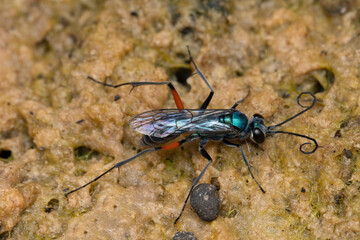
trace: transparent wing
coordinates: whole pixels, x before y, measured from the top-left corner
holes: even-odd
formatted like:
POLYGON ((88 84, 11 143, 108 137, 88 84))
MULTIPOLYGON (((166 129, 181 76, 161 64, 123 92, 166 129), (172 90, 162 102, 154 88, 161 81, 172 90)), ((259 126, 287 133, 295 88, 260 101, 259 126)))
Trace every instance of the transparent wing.
POLYGON ((161 109, 159 110, 153 110, 139 114, 130 120, 130 126, 135 130, 145 135, 160 137, 166 137, 172 134, 195 133, 226 133, 231 131, 233 129, 229 125, 219 122, 219 117, 232 111, 228 109, 208 109, 204 110, 196 109, 161 109))

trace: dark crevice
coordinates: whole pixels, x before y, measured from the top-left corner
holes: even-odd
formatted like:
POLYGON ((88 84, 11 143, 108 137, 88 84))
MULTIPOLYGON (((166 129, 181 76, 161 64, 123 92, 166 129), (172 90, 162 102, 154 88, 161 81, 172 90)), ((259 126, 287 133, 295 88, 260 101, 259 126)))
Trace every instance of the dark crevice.
POLYGON ((353 116, 344 120, 340 125, 340 128, 355 129, 360 127, 360 115, 357 115, 353 116))
POLYGON ((54 198, 52 199, 48 202, 46 209, 45 207, 45 212, 48 213, 49 213, 54 210, 57 210, 59 206, 59 200, 54 198))
POLYGON ((224 16, 230 15, 229 14, 230 12, 228 8, 228 1, 226 0, 199 0, 201 9, 207 12, 211 9, 216 11, 220 13, 224 16))
POLYGON ((335 81, 335 76, 333 72, 327 69, 324 69, 325 73, 325 77, 332 85, 335 81))
POLYGON ((324 92, 324 88, 321 85, 314 77, 311 76, 304 81, 297 87, 298 90, 303 92, 308 91, 313 93, 324 92))
POLYGON ((74 174, 76 177, 83 176, 86 174, 86 171, 82 169, 77 169, 74 173, 74 174))
POLYGON ((345 197, 343 193, 339 193, 334 196, 334 200, 335 208, 336 212, 335 212, 337 216, 342 217, 346 214, 346 207, 347 209, 345 202, 345 197))
POLYGON ((41 55, 45 54, 51 51, 52 49, 50 42, 46 39, 46 37, 44 38, 35 44, 35 48, 38 50, 41 55))
POLYGON ((172 70, 173 73, 176 78, 176 81, 183 85, 184 86, 189 87, 191 86, 187 83, 187 79, 192 75, 192 71, 191 68, 180 67, 172 70))
POLYGON ((237 215, 237 211, 236 210, 232 210, 228 215, 227 217, 229 218, 233 218, 237 215))
POLYGON ((188 26, 183 28, 180 30, 180 32, 183 37, 187 36, 195 34, 194 33, 194 32, 193 28, 192 28, 188 26))
POLYGON ((343 15, 352 9, 352 0, 319 0, 320 4, 325 12, 328 16, 332 16, 343 15))
POLYGON ((323 68, 325 69, 319 69, 312 71, 308 73, 303 76, 303 81, 299 84, 297 85, 296 89, 302 92, 307 91, 314 93, 314 94, 327 91, 331 88, 335 81, 335 76, 334 74, 331 70, 323 68))
POLYGON ((287 90, 279 90, 278 93, 280 97, 284 99, 289 98, 290 94, 287 90))
POLYGON ((4 232, 0 234, 0 240, 4 240, 9 239, 10 233, 11 232, 6 231, 8 232, 4 232))
POLYGON ((188 56, 181 52, 178 52, 177 54, 176 52, 176 57, 182 59, 184 59, 188 56))
POLYGON ((130 15, 134 17, 138 17, 139 16, 137 11, 132 11, 131 10, 130 15))
POLYGON ((342 136, 341 131, 339 130, 337 130, 334 135, 335 138, 341 138, 342 136))
POLYGON ((180 18, 181 16, 181 13, 179 11, 177 6, 173 4, 170 3, 168 8, 170 13, 170 14, 171 23, 174 27, 180 18))
POLYGON ((0 152, 0 158, 4 159, 8 159, 11 158, 12 154, 12 151, 11 150, 1 149, 0 152))
POLYGON ((85 146, 81 146, 74 149, 75 158, 78 160, 88 160, 94 157, 96 157, 100 154, 98 152, 89 148, 85 146))
POLYGON ((235 72, 235 76, 238 77, 244 76, 244 75, 243 71, 237 70, 235 72))
POLYGON ((210 181, 211 184, 215 186, 217 191, 221 190, 220 189, 220 183, 218 179, 218 177, 212 177, 210 181))

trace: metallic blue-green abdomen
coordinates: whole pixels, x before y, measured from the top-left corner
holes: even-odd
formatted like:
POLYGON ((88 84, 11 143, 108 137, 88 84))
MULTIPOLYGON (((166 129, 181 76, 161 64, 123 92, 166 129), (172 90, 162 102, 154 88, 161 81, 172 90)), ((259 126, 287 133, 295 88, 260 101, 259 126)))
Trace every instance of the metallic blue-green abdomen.
POLYGON ((245 130, 247 126, 249 121, 246 115, 242 113, 237 111, 230 114, 223 115, 219 117, 219 121, 223 123, 232 125, 237 128, 241 131, 243 131, 245 130))

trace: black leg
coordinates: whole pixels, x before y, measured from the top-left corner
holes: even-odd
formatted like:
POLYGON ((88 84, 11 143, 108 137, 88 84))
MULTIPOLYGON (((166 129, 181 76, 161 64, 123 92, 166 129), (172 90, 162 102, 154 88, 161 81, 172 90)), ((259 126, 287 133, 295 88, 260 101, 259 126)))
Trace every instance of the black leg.
MULTIPOLYGON (((161 147, 155 147, 147 149, 146 149, 142 151, 134 156, 128 159, 117 163, 109 169, 100 175, 89 182, 69 192, 65 193, 65 197, 66 197, 72 193, 73 193, 83 188, 96 181, 105 175, 109 172, 116 168, 118 168, 123 165, 131 161, 148 152, 161 150, 161 147)), ((66 190, 68 190, 67 188, 66 190)))
MULTIPOLYGON (((131 91, 136 87, 144 85, 162 85, 167 84, 173 95, 176 104, 178 109, 184 109, 184 106, 182 101, 179 95, 174 87, 171 82, 165 81, 167 82, 129 82, 115 85, 101 82, 97 80, 90 76, 87 78, 97 83, 107 87, 117 88, 123 86, 128 85, 132 85, 132 87, 131 91)), ((203 80, 210 89, 210 92, 208 96, 200 108, 201 109, 206 109, 211 100, 214 93, 214 92, 213 88, 212 88, 204 75, 198 67, 192 57, 189 47, 187 46, 188 51, 190 59, 194 66, 196 70, 196 72, 203 80)))
POLYGON ((198 67, 193 59, 190 51, 189 46, 187 46, 188 52, 190 59, 190 60, 193 64, 195 68, 198 75, 199 75, 209 88, 210 90, 210 92, 208 96, 200 108, 201 109, 206 109, 210 102, 213 96, 214 92, 213 88, 211 86, 204 75, 198 67))
POLYGON ((248 162, 247 158, 243 149, 242 146, 237 144, 233 143, 230 142, 225 139, 224 138, 223 143, 226 144, 228 146, 232 147, 236 147, 240 148, 242 155, 244 161, 253 179, 259 187, 262 192, 265 193, 264 189, 262 188, 255 178, 252 172, 248 162))
POLYGON ((130 82, 114 85, 101 82, 95 79, 90 76, 87 78, 97 83, 107 87, 117 88, 123 86, 128 85, 132 85, 132 87, 131 91, 136 87, 146 85, 168 85, 169 88, 173 96, 175 102, 178 109, 184 109, 184 106, 182 101, 180 97, 172 83, 168 81, 164 82, 130 82))
POLYGON ((201 138, 200 140, 199 147, 199 151, 203 157, 204 157, 209 161, 200 174, 194 181, 189 192, 185 201, 182 209, 181 212, 175 221, 174 224, 176 224, 180 218, 185 208, 194 187, 197 185, 201 178, 204 174, 209 166, 212 162, 212 158, 210 156, 204 148, 204 146, 208 143, 208 139, 206 138, 201 138))
POLYGON ((240 100, 235 103, 231 108, 231 109, 235 109, 238 105, 239 104, 245 100, 249 95, 250 93, 250 86, 248 86, 248 92, 246 96, 240 100))
MULTIPOLYGON (((190 135, 190 136, 177 142, 172 143, 161 147, 157 147, 149 148, 144 150, 132 157, 126 160, 117 163, 112 166, 111 168, 104 172, 100 175, 89 182, 69 192, 65 193, 66 198, 69 194, 70 194, 75 192, 83 188, 96 181, 105 175, 109 172, 116 168, 120 168, 121 166, 126 164, 144 154, 148 152, 156 151, 161 150, 167 150, 175 148, 182 145, 183 144, 194 140, 199 137, 196 135, 190 135)), ((63 190, 68 192, 68 189, 63 190)))

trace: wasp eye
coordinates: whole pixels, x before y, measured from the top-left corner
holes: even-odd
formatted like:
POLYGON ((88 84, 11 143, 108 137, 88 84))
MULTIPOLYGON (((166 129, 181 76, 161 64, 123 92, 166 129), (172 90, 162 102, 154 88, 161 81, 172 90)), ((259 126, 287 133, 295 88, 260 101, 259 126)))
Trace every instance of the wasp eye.
POLYGON ((253 132, 253 140, 257 143, 259 144, 264 142, 265 140, 265 136, 264 132, 262 132, 259 128, 255 128, 253 132))

